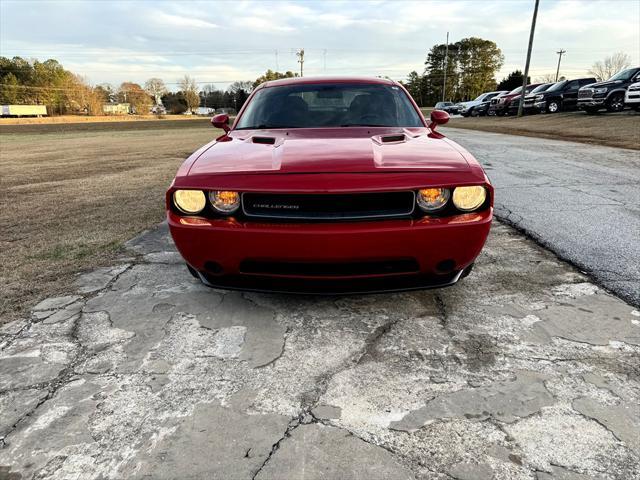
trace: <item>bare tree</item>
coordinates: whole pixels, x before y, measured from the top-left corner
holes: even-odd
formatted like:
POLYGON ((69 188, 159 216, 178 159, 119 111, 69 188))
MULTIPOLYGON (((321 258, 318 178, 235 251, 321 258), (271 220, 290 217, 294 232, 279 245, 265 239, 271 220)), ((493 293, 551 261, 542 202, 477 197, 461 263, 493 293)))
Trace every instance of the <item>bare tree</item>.
POLYGON ((178 83, 180 89, 184 96, 189 111, 192 111, 200 105, 200 97, 198 91, 197 84, 195 80, 187 75, 185 75, 178 83))
POLYGON ((229 85, 228 89, 227 90, 232 93, 234 94, 240 90, 244 90, 246 93, 250 93, 253 89, 253 82, 251 81, 236 81, 229 85))
POLYGON ((152 103, 152 99, 139 84, 131 82, 124 82, 120 85, 117 97, 119 102, 129 103, 134 113, 141 115, 148 114, 152 103))
POLYGON ((594 63, 591 69, 588 73, 594 76, 599 80, 607 80, 616 73, 630 66, 631 62, 631 58, 626 54, 622 52, 619 52, 605 58, 604 61, 598 61, 594 63))
POLYGON ((153 77, 155 78, 151 78, 145 82, 144 88, 147 93, 154 98, 155 105, 161 105, 161 97, 167 93, 169 93, 162 79, 153 77))
POLYGON ((549 73, 536 77, 535 79, 536 83, 551 83, 555 82, 555 74, 553 73, 549 73))

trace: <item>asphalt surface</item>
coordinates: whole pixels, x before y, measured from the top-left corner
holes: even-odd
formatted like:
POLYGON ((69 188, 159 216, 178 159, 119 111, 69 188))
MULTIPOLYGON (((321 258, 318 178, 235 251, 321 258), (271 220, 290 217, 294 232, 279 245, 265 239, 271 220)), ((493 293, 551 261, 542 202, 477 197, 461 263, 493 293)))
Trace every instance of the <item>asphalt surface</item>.
POLYGON ((206 479, 236 480, 390 480, 411 479, 434 480, 640 480, 640 311, 591 284, 588 278, 512 228, 496 223, 472 274, 454 287, 440 290, 365 296, 309 297, 228 292, 205 288, 190 276, 163 225, 128 243, 128 252, 115 266, 84 273, 68 296, 46 299, 34 307, 30 317, 0 327, 0 478, 8 480, 206 479))
POLYGON ((461 129, 443 128, 443 133, 466 148, 482 163, 496 190, 496 215, 520 229, 563 258, 568 260, 595 278, 597 282, 636 306, 640 306, 640 151, 590 145, 528 137, 498 134, 461 129))

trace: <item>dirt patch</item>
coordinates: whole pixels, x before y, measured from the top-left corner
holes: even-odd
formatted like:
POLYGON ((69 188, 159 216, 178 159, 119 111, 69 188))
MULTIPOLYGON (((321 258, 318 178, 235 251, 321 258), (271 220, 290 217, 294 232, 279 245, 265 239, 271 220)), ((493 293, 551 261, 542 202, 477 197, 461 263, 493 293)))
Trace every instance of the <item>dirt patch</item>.
POLYGON ((451 119, 447 125, 452 127, 508 134, 547 138, 640 150, 640 114, 630 111, 615 114, 606 113, 595 115, 588 115, 583 112, 571 112, 556 114, 544 114, 521 117, 479 117, 473 118, 455 117, 451 119))
POLYGON ((3 206, 0 217, 0 323, 19 317, 29 307, 45 297, 67 290, 77 272, 100 265, 109 265, 120 253, 121 244, 137 233, 161 221, 164 214, 164 192, 184 158, 220 133, 205 122, 177 122, 127 122, 81 125, 29 125, 0 128, 0 200, 3 206), (9 133, 6 129, 20 129, 20 133, 9 133))

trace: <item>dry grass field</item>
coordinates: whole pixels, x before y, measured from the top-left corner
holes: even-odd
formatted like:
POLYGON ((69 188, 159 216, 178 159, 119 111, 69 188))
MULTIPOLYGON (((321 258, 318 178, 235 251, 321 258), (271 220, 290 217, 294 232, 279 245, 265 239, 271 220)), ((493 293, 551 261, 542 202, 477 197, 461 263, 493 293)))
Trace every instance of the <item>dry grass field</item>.
POLYGON ((0 320, 5 321, 17 318, 30 306, 49 295, 67 292, 77 272, 99 265, 109 265, 119 253, 121 243, 163 219, 164 192, 183 159, 193 151, 219 134, 205 119, 200 121, 130 122, 72 126, 60 124, 46 125, 0 126, 0 204, 0 320))
POLYGON ((627 111, 615 114, 588 115, 583 112, 569 112, 550 115, 546 114, 527 116, 519 118, 511 117, 456 117, 451 119, 447 126, 500 133, 557 139, 640 150, 640 114, 632 111, 627 111))
POLYGON ((63 116, 41 117, 0 118, 0 126, 5 125, 21 125, 44 124, 58 124, 81 123, 103 123, 131 121, 162 121, 166 119, 173 121, 195 121, 202 120, 202 117, 191 115, 104 115, 100 116, 80 115, 61 115, 63 116))

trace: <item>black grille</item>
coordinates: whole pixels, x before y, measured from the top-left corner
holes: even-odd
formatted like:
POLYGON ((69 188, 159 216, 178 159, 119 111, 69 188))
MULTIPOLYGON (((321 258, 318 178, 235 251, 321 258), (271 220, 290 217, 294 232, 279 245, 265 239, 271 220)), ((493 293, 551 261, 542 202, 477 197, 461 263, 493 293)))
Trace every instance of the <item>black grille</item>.
POLYGON ((413 212, 415 200, 414 193, 410 191, 402 192, 367 193, 359 194, 282 194, 260 193, 244 193, 242 197, 242 204, 245 215, 252 217, 283 219, 330 220, 409 216, 413 212))
POLYGON ((580 89, 578 93, 578 98, 590 98, 592 97, 594 92, 593 89, 580 89))
POLYGON ((252 260, 248 259, 241 262, 240 269, 241 273, 254 274, 292 276, 334 276, 338 277, 345 276, 381 275, 414 273, 419 271, 419 265, 415 259, 380 260, 372 261, 346 262, 297 262, 252 260))

